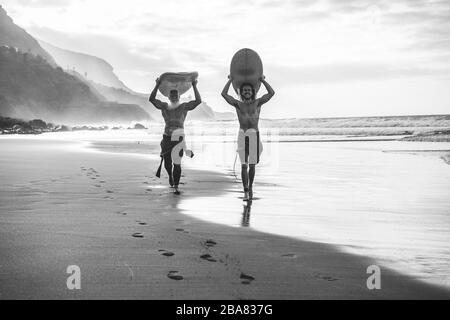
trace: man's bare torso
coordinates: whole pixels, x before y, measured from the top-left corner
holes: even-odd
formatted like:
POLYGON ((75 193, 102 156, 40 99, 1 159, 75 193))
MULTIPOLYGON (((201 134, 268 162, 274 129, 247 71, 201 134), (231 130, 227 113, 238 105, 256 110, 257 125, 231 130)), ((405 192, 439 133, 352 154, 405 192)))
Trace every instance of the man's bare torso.
POLYGON ((164 108, 161 109, 162 115, 165 121, 165 125, 164 134, 169 136, 177 129, 184 128, 184 122, 188 111, 184 108, 185 104, 181 104, 176 107, 170 106, 167 103, 164 108))
POLYGON ((237 105, 236 110, 241 129, 245 131, 249 129, 254 129, 258 131, 258 126, 261 107, 259 103, 259 99, 257 99, 252 102, 245 102, 239 101, 237 105))

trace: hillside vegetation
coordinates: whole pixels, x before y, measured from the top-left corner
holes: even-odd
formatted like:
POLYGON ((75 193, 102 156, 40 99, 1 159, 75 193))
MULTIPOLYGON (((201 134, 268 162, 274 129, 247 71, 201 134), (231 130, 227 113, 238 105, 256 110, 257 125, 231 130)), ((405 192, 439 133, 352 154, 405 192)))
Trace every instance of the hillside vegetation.
POLYGON ((125 122, 145 120, 150 119, 149 115, 137 105, 108 102, 101 99, 98 95, 94 94, 90 88, 76 77, 68 74, 58 67, 54 69, 44 58, 28 53, 23 53, 15 48, 3 46, 0 50, 0 115, 24 119, 32 119, 39 118, 44 120, 70 124, 77 123, 95 123, 108 121, 113 122, 125 122))

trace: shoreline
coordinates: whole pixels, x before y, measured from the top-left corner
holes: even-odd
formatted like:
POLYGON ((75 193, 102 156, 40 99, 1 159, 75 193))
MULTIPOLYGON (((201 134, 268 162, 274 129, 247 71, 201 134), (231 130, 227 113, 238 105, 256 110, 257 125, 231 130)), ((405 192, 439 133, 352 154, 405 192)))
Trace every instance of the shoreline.
MULTIPOLYGON (((0 191, 0 250, 1 256, 0 299, 115 299, 372 299, 449 299, 449 290, 420 282, 382 267, 382 290, 367 290, 367 267, 375 262, 371 259, 342 252, 333 246, 264 233, 250 229, 236 228, 203 221, 184 214, 178 208, 179 198, 173 195, 163 181, 152 177, 157 161, 121 154, 102 152, 86 152, 78 148, 82 143, 72 141, 24 139, 0 139, 3 154, 0 160, 0 170, 5 182, 0 191), (82 274, 82 290, 69 291, 66 287, 66 267, 72 264, 79 264, 82 274), (183 276, 183 280, 174 280, 173 275, 183 276)), ((197 190, 204 196, 227 188, 229 181, 220 173, 186 169, 182 197, 194 197, 197 190)))

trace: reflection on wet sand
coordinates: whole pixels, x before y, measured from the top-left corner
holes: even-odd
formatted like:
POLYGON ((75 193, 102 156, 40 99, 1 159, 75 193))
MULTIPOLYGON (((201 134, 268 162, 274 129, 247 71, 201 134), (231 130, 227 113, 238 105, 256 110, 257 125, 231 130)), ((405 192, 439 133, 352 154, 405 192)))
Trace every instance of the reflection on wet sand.
POLYGON ((250 225, 250 214, 251 212, 252 200, 250 200, 243 204, 243 210, 241 226, 244 227, 249 227, 250 225))

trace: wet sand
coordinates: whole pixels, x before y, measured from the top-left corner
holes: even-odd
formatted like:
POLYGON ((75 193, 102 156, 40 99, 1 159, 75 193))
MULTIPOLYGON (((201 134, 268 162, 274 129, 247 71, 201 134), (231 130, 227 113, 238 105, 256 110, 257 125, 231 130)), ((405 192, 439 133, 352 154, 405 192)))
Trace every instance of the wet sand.
POLYGON ((447 165, 440 157, 449 150, 450 143, 428 142, 407 142, 397 141, 355 142, 271 143, 264 141, 264 151, 256 170, 254 189, 255 200, 249 208, 242 208, 242 186, 240 180, 240 166, 238 160, 233 171, 234 144, 209 143, 202 146, 197 159, 186 161, 189 166, 194 160, 196 168, 208 168, 226 174, 236 174, 234 187, 217 196, 183 198, 179 206, 183 213, 207 221, 233 226, 248 226, 259 231, 296 238, 303 241, 311 241, 332 244, 349 253, 372 257, 380 264, 421 280, 450 289, 450 215, 450 199, 447 194, 450 187, 450 172, 447 165), (244 210, 250 211, 245 217, 244 210))
POLYGON ((24 138, 0 137, 0 176, 2 180, 0 192, 0 299, 335 299, 413 299, 450 298, 449 291, 420 282, 382 267, 381 290, 367 290, 367 266, 374 264, 371 259, 341 252, 334 246, 267 234, 246 228, 238 228, 205 222, 182 214, 178 208, 179 201, 184 197, 216 195, 231 188, 232 178, 213 172, 184 169, 184 193, 180 196, 174 196, 164 182, 153 176, 158 161, 144 157, 98 152, 86 149, 77 141, 45 140, 38 137, 24 138), (81 270, 81 290, 68 290, 66 285, 68 265, 78 265, 81 270))

